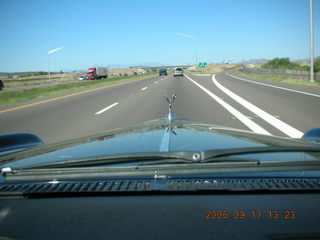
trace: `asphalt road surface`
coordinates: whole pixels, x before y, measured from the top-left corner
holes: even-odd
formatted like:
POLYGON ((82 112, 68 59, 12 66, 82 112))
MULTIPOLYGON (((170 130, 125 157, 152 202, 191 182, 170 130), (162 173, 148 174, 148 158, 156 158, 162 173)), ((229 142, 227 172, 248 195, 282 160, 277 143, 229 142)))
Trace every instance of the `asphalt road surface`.
POLYGON ((188 73, 183 77, 173 77, 172 72, 167 76, 159 76, 126 83, 119 84, 88 91, 83 90, 71 95, 67 94, 56 97, 43 98, 11 106, 0 108, 0 134, 15 132, 30 132, 36 134, 46 143, 51 143, 99 133, 109 130, 137 125, 150 120, 164 117, 168 112, 168 105, 163 96, 175 94, 177 97, 173 105, 173 113, 180 117, 186 118, 194 121, 219 125, 266 134, 286 137, 299 138, 306 131, 314 127, 320 127, 320 88, 294 85, 263 80, 254 80, 246 78, 233 77, 231 72, 208 76, 196 76, 188 73))

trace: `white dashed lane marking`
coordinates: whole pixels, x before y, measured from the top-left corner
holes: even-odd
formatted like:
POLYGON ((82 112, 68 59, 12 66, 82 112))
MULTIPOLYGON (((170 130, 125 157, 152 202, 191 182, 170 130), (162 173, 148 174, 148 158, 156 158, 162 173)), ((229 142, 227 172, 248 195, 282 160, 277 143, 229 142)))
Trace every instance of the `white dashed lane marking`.
POLYGON ((119 104, 120 103, 113 103, 113 104, 95 113, 97 115, 98 115, 106 111, 119 104))

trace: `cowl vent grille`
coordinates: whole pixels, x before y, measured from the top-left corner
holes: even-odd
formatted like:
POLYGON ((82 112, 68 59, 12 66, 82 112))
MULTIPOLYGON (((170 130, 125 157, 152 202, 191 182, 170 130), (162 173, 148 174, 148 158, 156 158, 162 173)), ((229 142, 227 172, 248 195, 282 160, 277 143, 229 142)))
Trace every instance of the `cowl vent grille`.
POLYGON ((0 185, 0 194, 7 193, 62 193, 68 193, 66 192, 75 193, 106 192, 114 192, 147 191, 151 190, 151 181, 133 181, 126 180, 122 181, 84 181, 78 182, 72 181, 68 181, 53 183, 36 183, 14 184, 6 184, 0 185))
POLYGON ((158 191, 197 191, 201 190, 222 191, 245 191, 268 190, 268 191, 305 190, 320 191, 320 179, 284 179, 280 178, 274 179, 233 179, 182 179, 154 180, 112 180, 90 181, 61 181, 34 183, 20 183, 0 184, 0 195, 15 194, 49 193, 92 193, 115 192, 135 192, 158 191))
POLYGON ((180 180, 170 181, 169 188, 170 186, 170 190, 176 191, 183 190, 181 191, 190 190, 224 190, 239 191, 262 190, 320 190, 320 179, 207 179, 205 180, 180 180))

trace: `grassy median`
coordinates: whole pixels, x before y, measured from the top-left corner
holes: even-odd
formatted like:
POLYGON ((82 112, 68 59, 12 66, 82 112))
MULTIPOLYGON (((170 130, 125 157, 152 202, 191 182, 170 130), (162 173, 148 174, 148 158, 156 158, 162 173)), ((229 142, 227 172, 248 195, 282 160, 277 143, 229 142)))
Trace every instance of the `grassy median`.
POLYGON ((237 72, 234 72, 234 75, 240 76, 247 77, 264 80, 270 80, 278 82, 283 82, 287 83, 304 85, 315 86, 320 87, 320 83, 319 82, 315 82, 313 83, 307 80, 304 80, 291 77, 277 76, 269 76, 265 75, 251 74, 243 73, 239 71, 235 71, 237 72))
POLYGON ((111 78, 100 80, 88 81, 82 82, 80 81, 76 83, 70 83, 62 84, 54 86, 38 88, 34 88, 25 90, 10 92, 0 92, 0 106, 4 106, 21 102, 34 99, 50 96, 58 95, 76 91, 84 89, 92 88, 116 83, 125 82, 142 79, 155 76, 159 73, 151 73, 151 74, 123 77, 111 78))

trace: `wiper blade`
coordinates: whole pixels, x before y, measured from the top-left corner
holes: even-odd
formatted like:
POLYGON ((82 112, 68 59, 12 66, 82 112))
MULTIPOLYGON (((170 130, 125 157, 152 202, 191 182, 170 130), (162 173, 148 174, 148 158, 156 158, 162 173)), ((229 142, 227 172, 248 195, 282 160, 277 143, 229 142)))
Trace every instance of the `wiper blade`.
POLYGON ((78 159, 61 161, 57 162, 40 164, 21 168, 21 169, 54 168, 61 168, 82 167, 86 167, 104 165, 115 164, 130 163, 146 161, 169 160, 174 161, 174 160, 182 162, 187 163, 195 162, 200 160, 200 154, 195 152, 180 151, 182 152, 162 152, 142 153, 138 153, 122 154, 106 156, 99 157, 78 159), (199 156, 199 158, 195 158, 194 155, 199 156))
POLYGON ((133 153, 114 155, 89 158, 65 160, 57 162, 34 165, 21 168, 19 169, 56 168, 87 167, 93 166, 131 163, 145 162, 141 164, 136 164, 139 166, 145 165, 168 164, 174 164, 183 163, 187 164, 200 163, 215 163, 222 162, 226 163, 228 162, 247 163, 251 162, 256 164, 260 164, 259 160, 251 158, 241 158, 227 157, 229 156, 236 155, 260 153, 285 152, 316 152, 320 153, 320 148, 317 146, 313 147, 265 147, 243 148, 216 150, 209 150, 201 152, 190 152, 186 151, 176 152, 165 152, 133 153))
POLYGON ((211 161, 211 159, 229 156, 235 155, 250 154, 260 153, 287 152, 316 152, 320 153, 320 147, 316 146, 314 147, 263 147, 243 148, 226 149, 220 150, 208 150, 203 152, 203 158, 202 162, 211 161))
POLYGON ((260 164, 260 161, 256 159, 250 158, 238 158, 218 157, 213 157, 204 160, 188 162, 176 160, 162 160, 144 163, 137 165, 140 166, 154 165, 169 164, 175 164, 186 163, 190 164, 190 163, 194 164, 199 163, 223 163, 249 163, 260 164))

